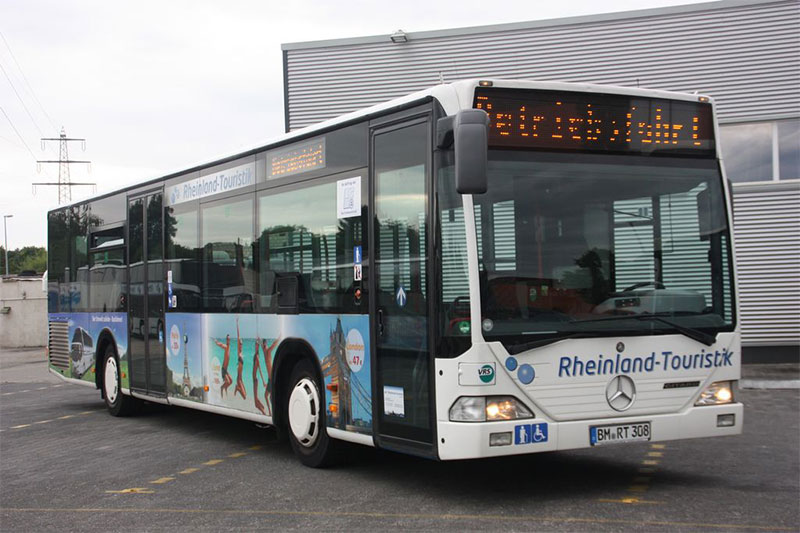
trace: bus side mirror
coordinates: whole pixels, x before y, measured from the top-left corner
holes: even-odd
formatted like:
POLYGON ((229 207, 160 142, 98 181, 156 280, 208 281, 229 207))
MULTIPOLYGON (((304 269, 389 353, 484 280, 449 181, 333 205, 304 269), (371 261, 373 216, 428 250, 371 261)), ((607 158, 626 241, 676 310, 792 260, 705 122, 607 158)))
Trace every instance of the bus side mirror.
POLYGON ((484 194, 487 190, 487 176, 489 117, 485 111, 476 109, 466 109, 460 111, 453 117, 441 119, 437 125, 437 143, 441 149, 453 142, 455 153, 455 171, 456 189, 459 194, 484 194))

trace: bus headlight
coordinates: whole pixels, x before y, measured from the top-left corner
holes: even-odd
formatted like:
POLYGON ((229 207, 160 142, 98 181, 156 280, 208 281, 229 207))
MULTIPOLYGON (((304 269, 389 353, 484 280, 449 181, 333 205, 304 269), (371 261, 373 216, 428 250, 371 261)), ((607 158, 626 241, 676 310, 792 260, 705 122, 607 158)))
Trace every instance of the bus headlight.
POLYGON ((733 402, 733 390, 731 381, 721 381, 713 383, 703 391, 697 401, 695 402, 695 406, 716 405, 729 403, 733 402))
POLYGON ((450 420, 461 422, 477 422, 511 420, 533 418, 533 414, 522 402, 511 396, 468 397, 464 396, 457 399, 450 409, 450 420))

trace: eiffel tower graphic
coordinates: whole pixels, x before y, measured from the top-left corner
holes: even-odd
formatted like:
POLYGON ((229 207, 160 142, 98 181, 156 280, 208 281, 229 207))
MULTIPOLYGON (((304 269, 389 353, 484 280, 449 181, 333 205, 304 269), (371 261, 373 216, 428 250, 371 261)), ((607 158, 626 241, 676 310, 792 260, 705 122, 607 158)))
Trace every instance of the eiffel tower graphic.
POLYGON ((184 396, 189 397, 192 388, 191 383, 188 365, 188 349, 187 351, 188 338, 184 335, 184 356, 183 385, 183 390, 184 396))

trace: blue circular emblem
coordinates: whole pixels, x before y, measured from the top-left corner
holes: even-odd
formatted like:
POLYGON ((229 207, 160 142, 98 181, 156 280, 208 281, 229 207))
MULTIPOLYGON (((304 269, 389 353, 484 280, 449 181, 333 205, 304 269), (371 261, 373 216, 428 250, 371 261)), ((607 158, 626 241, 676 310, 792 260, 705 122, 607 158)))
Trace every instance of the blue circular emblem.
POLYGON ((505 366, 509 371, 513 371, 517 368, 518 364, 516 358, 512 357, 508 357, 505 362, 505 366))
POLYGON ((519 367, 518 373, 518 377, 521 382, 526 385, 531 383, 535 377, 535 373, 534 368, 528 364, 524 364, 519 367))

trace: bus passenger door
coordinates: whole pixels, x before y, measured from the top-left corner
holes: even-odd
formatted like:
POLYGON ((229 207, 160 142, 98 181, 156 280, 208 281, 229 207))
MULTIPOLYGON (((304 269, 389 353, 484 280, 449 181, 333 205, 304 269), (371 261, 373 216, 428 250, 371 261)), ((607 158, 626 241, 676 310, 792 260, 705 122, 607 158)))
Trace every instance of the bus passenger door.
POLYGON ((156 396, 166 394, 164 310, 163 233, 163 194, 159 191, 134 198, 128 198, 128 300, 130 372, 131 389, 156 396))
POLYGON ((372 157, 371 180, 372 207, 371 218, 371 308, 375 369, 374 408, 377 440, 380 446, 428 455, 433 453, 434 418, 432 409, 433 395, 431 388, 432 361, 429 346, 428 302, 429 294, 427 245, 428 235, 429 190, 431 177, 429 119, 425 116, 373 130, 371 136, 372 157))

